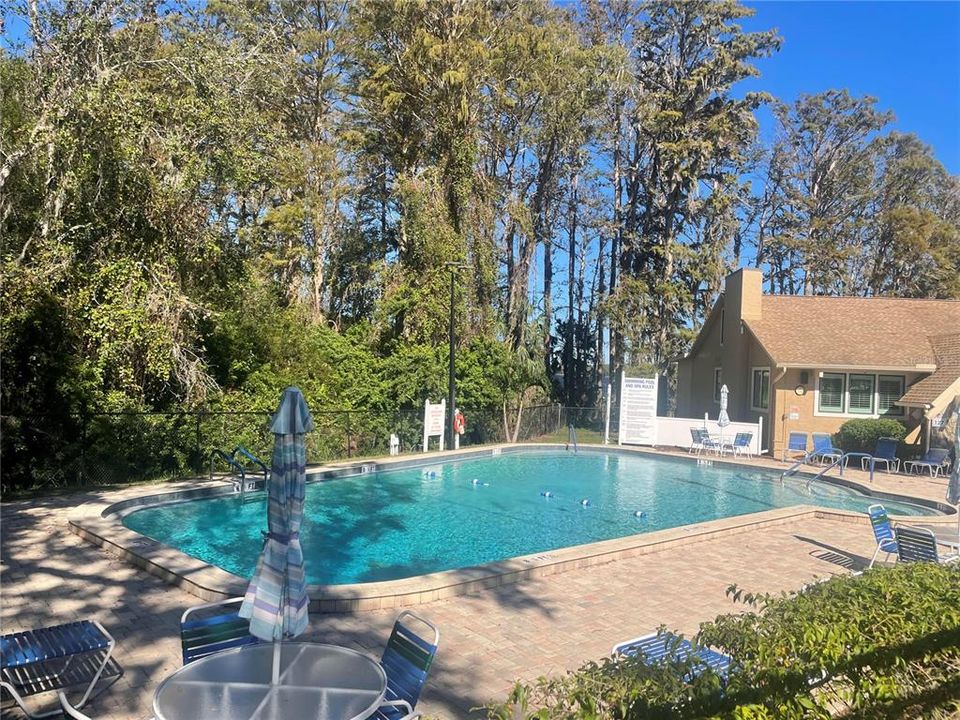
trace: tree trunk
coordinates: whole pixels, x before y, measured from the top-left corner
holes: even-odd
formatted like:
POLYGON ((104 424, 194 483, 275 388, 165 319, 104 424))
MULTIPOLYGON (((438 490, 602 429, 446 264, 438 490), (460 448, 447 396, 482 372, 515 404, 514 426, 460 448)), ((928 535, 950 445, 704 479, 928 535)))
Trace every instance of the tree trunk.
POLYGON ((549 381, 553 373, 553 337, 552 333, 553 325, 552 291, 553 279, 553 256, 552 239, 548 233, 542 240, 544 253, 543 266, 543 296, 544 330, 543 346, 545 371, 549 381))
MULTIPOLYGON (((623 101, 616 106, 613 121, 614 128, 613 177, 613 216, 615 232, 611 240, 610 257, 610 273, 609 296, 615 295, 618 278, 618 270, 623 243, 622 202, 622 124, 623 101)), ((616 403, 619 403, 619 385, 617 381, 621 369, 623 348, 621 335, 612 324, 609 329, 609 366, 608 370, 614 390, 616 403)))
POLYGON ((524 393, 521 393, 519 403, 515 425, 511 443, 517 443, 519 432, 521 425, 524 403, 524 393))
POLYGON ((568 209, 569 213, 568 283, 568 308, 566 334, 564 349, 564 368, 566 401, 567 405, 573 405, 576 389, 576 380, 574 371, 575 351, 575 298, 577 238, 577 201, 578 175, 574 174, 571 180, 568 209))

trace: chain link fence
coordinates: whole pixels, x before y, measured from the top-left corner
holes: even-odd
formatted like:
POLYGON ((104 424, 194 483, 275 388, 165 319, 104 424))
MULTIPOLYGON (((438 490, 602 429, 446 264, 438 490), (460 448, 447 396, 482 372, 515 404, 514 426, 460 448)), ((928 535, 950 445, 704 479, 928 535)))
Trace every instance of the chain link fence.
MULTIPOLYGON (((174 412, 130 412, 51 416, 0 416, 0 475, 3 491, 66 488, 117 484, 203 475, 212 467, 218 473, 229 469, 216 450, 229 454, 240 445, 269 465, 274 439, 268 428, 270 411, 235 412, 197 410, 174 412)), ((398 435, 402 454, 422 451, 423 409, 385 411, 336 409, 312 411, 317 430, 307 435, 308 463, 312 464, 389 454, 390 434, 398 435)), ((562 407, 554 404, 525 407, 521 414, 515 440, 567 442, 570 424, 576 426, 580 442, 596 441, 603 428, 603 409, 562 407)), ((506 433, 503 408, 463 409, 467 426, 460 440, 460 448, 512 441, 506 433)), ((515 408, 505 413, 512 437, 518 418, 515 408)))

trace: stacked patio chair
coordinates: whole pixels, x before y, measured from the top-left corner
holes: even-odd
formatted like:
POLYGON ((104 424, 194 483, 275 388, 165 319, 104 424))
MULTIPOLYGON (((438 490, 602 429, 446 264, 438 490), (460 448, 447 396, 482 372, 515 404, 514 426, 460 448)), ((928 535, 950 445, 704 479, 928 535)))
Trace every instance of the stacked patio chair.
POLYGON ((869 564, 867 568, 872 568, 880 551, 885 552, 888 560, 891 554, 898 553, 898 546, 894 531, 888 515, 883 505, 879 504, 869 505, 868 513, 877 546, 869 564))
POLYGON ((84 620, 60 625, 8 634, 0 637, 0 688, 5 689, 29 718, 41 718, 60 714, 60 708, 41 712, 31 712, 25 702, 25 698, 47 692, 76 688, 86 688, 75 708, 81 708, 86 704, 99 681, 108 680, 101 691, 117 680, 124 671, 112 658, 115 641, 99 622, 84 620))
POLYGON ((926 468, 929 472, 931 478, 937 477, 946 471, 949 467, 949 450, 941 448, 930 448, 923 457, 919 459, 909 460, 904 462, 904 471, 921 473, 926 468))
POLYGON ((397 617, 380 662, 387 674, 387 687, 384 701, 373 716, 373 720, 413 720, 419 717, 414 711, 436 655, 440 636, 438 628, 426 619, 409 611, 404 611, 397 617), (406 619, 415 620, 430 629, 433 639, 428 641, 410 629, 406 619))

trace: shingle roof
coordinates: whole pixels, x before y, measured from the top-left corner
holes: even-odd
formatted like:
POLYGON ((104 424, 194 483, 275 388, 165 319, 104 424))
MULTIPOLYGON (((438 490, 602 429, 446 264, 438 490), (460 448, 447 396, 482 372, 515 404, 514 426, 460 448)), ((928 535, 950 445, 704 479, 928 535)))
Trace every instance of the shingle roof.
POLYGON ((900 401, 901 404, 915 407, 927 404, 932 404, 960 378, 960 332, 954 334, 935 336, 928 339, 932 345, 933 351, 937 359, 937 370, 911 386, 900 401))
POLYGON ((887 298, 764 295, 762 299, 762 319, 744 320, 749 329, 771 357, 779 365, 808 365, 812 368, 827 366, 901 368, 932 367, 939 363, 929 336, 960 334, 960 301, 887 298))

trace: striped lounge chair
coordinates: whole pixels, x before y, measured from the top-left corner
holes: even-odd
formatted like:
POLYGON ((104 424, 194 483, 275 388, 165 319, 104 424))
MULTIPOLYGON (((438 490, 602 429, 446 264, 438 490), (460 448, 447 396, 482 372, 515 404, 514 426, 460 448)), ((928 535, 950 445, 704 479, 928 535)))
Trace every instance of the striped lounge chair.
POLYGON ((76 704, 77 709, 85 705, 99 681, 110 680, 101 687, 101 691, 117 680, 124 672, 112 658, 115 641, 100 623, 89 619, 60 625, 12 633, 0 637, 0 686, 30 718, 50 717, 62 713, 59 704, 55 709, 39 712, 29 710, 24 698, 47 692, 84 687, 83 695, 76 704))
POLYGON ((872 568, 880 551, 887 553, 887 558, 894 553, 898 553, 898 546, 893 528, 884 506, 880 504, 869 505, 868 513, 877 546, 869 564, 868 568, 872 568))
POLYGON ((387 687, 384 701, 373 716, 371 720, 412 720, 419 717, 414 710, 436 655, 439 642, 439 630, 427 620, 409 611, 403 611, 397 618, 380 662, 387 674, 387 687), (410 628, 410 620, 416 621, 430 630, 431 640, 426 640, 410 628))
POLYGON ((950 563, 960 560, 960 555, 955 554, 945 557, 940 557, 937 546, 936 536, 929 530, 925 528, 917 528, 905 526, 897 526, 894 530, 897 546, 898 557, 900 562, 915 562, 950 563))
POLYGON ((239 607, 244 597, 235 597, 227 600, 193 606, 187 609, 181 617, 180 626, 182 653, 182 660, 184 665, 212 654, 228 649, 258 643, 259 639, 249 633, 250 620, 238 616, 239 607))
POLYGON ((614 656, 632 657, 640 655, 646 664, 654 664, 665 661, 685 661, 695 655, 695 659, 689 675, 685 680, 689 681, 709 667, 725 680, 729 673, 732 661, 730 657, 712 649, 696 646, 687 639, 669 632, 659 632, 650 634, 622 642, 613 647, 612 652, 614 656))

